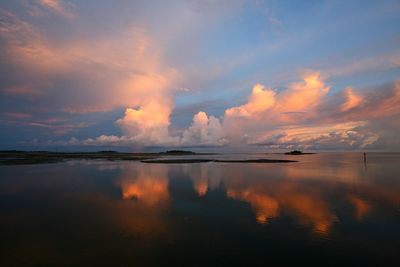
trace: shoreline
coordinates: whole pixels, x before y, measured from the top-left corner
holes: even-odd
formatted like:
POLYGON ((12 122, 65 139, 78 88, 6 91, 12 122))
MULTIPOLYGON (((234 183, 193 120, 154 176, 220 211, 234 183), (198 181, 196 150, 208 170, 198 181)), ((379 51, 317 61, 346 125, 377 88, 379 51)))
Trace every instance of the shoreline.
POLYGON ((196 156, 213 155, 218 155, 215 153, 196 153, 180 152, 169 153, 165 152, 155 153, 125 153, 110 151, 88 152, 59 152, 37 151, 0 151, 0 166, 21 165, 45 164, 62 162, 68 160, 97 160, 120 161, 139 161, 143 163, 175 164, 190 163, 203 163, 207 162, 230 163, 282 163, 299 162, 295 160, 277 159, 267 159, 263 158, 259 159, 251 159, 227 160, 212 158, 208 158, 204 159, 200 158, 192 158, 196 156), (170 157, 175 157, 180 156, 187 158, 178 158, 167 159, 170 157))

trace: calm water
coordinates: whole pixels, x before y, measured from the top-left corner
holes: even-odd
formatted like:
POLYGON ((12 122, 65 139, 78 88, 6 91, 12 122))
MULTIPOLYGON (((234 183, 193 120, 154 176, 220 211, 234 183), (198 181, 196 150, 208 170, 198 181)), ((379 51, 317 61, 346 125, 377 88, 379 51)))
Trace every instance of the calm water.
MULTIPOLYGON (((256 157, 299 159, 298 163, 260 164, 228 163, 164 164, 147 164, 138 162, 78 161, 50 164, 0 167, 0 235, 1 243, 0 266, 122 266, 169 265, 176 266, 224 264, 252 265, 297 265, 305 263, 316 265, 395 265, 400 266, 400 154, 369 153, 366 166, 360 153, 326 153, 305 156, 252 155, 256 157)), ((233 155, 238 158, 250 155, 233 155)))

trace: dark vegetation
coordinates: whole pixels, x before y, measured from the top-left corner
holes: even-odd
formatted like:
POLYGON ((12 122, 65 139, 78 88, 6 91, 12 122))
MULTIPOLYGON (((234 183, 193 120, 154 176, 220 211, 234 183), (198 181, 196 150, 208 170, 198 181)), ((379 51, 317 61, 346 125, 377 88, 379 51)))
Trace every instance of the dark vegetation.
POLYGON ((155 158, 160 155, 156 153, 121 153, 114 151, 85 152, 59 152, 37 151, 23 151, 9 150, 7 151, 0 151, 0 165, 7 165, 30 164, 51 163, 60 162, 64 160, 75 159, 91 159, 114 160, 141 160, 155 158))
POLYGON ((187 163, 202 163, 215 161, 212 159, 151 159, 149 160, 143 160, 140 162, 147 163, 157 163, 168 164, 187 163))
POLYGON ((184 155, 215 155, 218 153, 199 153, 187 150, 169 150, 167 151, 158 153, 161 155, 177 155, 175 156, 184 155))
POLYGON ((305 153, 299 150, 293 150, 289 152, 284 153, 287 155, 301 155, 312 154, 316 154, 314 153, 305 153))
POLYGON ((175 155, 192 155, 196 154, 196 153, 192 151, 180 150, 167 150, 169 151, 161 152, 160 153, 160 154, 175 155))

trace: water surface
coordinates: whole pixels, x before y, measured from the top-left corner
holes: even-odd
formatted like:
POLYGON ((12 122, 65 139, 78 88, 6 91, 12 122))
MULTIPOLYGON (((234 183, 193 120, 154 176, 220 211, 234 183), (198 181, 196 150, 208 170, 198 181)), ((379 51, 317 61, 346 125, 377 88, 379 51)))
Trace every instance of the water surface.
POLYGON ((0 166, 0 204, 1 266, 113 266, 234 264, 241 265, 293 265, 303 264, 336 266, 340 264, 400 266, 400 153, 369 153, 365 164, 361 153, 322 153, 313 155, 292 156, 282 155, 219 155, 218 158, 271 158, 300 160, 295 163, 227 163, 155 164, 125 161, 108 161, 86 160, 48 164, 13 166, 0 166))

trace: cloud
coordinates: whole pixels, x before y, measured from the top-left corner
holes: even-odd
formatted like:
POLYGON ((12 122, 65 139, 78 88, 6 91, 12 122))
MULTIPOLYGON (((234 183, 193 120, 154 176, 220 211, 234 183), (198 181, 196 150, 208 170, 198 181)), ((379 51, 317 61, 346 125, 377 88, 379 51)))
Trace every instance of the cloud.
POLYGON ((361 96, 357 95, 354 93, 352 88, 350 87, 344 90, 346 91, 344 91, 346 98, 346 102, 344 102, 341 106, 341 111, 347 111, 354 108, 358 106, 363 102, 363 98, 361 96))
POLYGON ((226 116, 235 116, 246 117, 251 116, 255 114, 263 112, 267 110, 272 107, 275 103, 275 92, 270 89, 265 89, 263 85, 257 83, 253 88, 250 96, 247 103, 241 106, 237 107, 230 108, 225 111, 226 116))
MULTIPOLYGON (((215 82, 222 73, 232 72, 253 58, 255 53, 245 53, 226 61, 216 58, 218 62, 228 62, 221 64, 209 64, 212 60, 205 58, 193 40, 186 42, 188 29, 197 36, 206 31, 205 25, 189 28, 205 18, 220 22, 219 9, 212 3, 201 7, 212 10, 213 15, 206 15, 202 8, 196 11, 182 5, 179 9, 183 15, 174 20, 160 20, 168 23, 165 28, 139 12, 148 8, 140 4, 134 20, 123 18, 124 26, 114 22, 101 30, 89 25, 88 17, 82 16, 75 20, 67 21, 71 27, 65 30, 58 25, 48 28, 42 26, 49 21, 45 17, 22 17, 23 12, 13 13, 0 10, 0 49, 2 80, 0 91, 2 98, 2 113, 17 114, 28 114, 26 107, 50 114, 58 112, 67 116, 88 116, 95 112, 125 112, 112 120, 121 128, 121 132, 113 131, 111 135, 89 133, 91 137, 77 142, 86 145, 108 144, 130 146, 227 146, 238 147, 252 145, 283 148, 294 147, 321 149, 335 147, 355 149, 375 148, 379 145, 387 147, 389 142, 383 140, 384 136, 391 137, 393 143, 399 143, 393 132, 397 131, 398 118, 400 111, 400 89, 399 82, 375 88, 356 88, 350 87, 332 92, 329 77, 359 72, 359 65, 351 66, 341 74, 334 70, 324 72, 314 71, 301 72, 299 81, 290 83, 279 89, 260 84, 256 79, 251 83, 246 82, 246 87, 253 88, 240 104, 213 103, 213 108, 203 106, 208 102, 197 98, 199 89, 206 87, 208 81, 215 82), (186 117, 187 128, 171 124, 171 114, 176 113, 174 99, 179 90, 185 92, 185 100, 178 98, 178 109, 196 97, 196 103, 180 110, 186 117), (179 35, 186 41, 179 45, 174 38, 179 35), (180 61, 190 56, 190 64, 180 61), (208 65, 202 70, 204 60, 208 65), (17 99, 20 106, 13 105, 17 99), (172 46, 177 52, 170 52, 172 46), (184 47, 189 50, 175 49, 184 47)), ((66 133, 87 127, 87 123, 65 122, 59 124, 44 122, 32 111, 32 117, 25 124, 51 132, 66 133)), ((75 18, 75 7, 66 1, 42 0, 31 5, 44 12, 48 11, 66 18, 75 18)), ((214 99, 228 99, 237 97, 234 92, 228 97, 224 95, 244 86, 240 80, 230 78, 232 87, 217 83, 224 91, 210 94, 214 99)), ((398 57, 393 57, 391 63, 394 67, 398 66, 398 57)), ((386 64, 389 53, 380 62, 386 64)), ((54 23, 67 22, 51 18, 54 23)), ((228 4, 226 12, 232 12, 228 4)), ((174 16, 178 13, 172 8, 174 16)))
POLYGON ((0 115, 1 115, 14 118, 17 119, 22 119, 31 118, 32 116, 32 115, 27 113, 11 112, 3 112, 5 113, 0 113, 0 115))
MULTIPOLYGON (((326 74, 331 77, 352 76, 350 75, 370 74, 377 73, 381 72, 385 70, 389 70, 398 68, 400 61, 400 52, 396 43, 396 49, 388 52, 384 49, 380 49, 377 53, 368 55, 361 58, 354 58, 354 55, 348 55, 344 63, 342 58, 340 64, 337 63, 338 57, 323 60, 326 62, 319 64, 321 65, 328 65, 324 69, 326 74), (328 66, 333 63, 331 62, 335 63, 331 66, 328 66)), ((386 40, 386 43, 394 42, 391 40, 386 40)))
POLYGON ((261 135, 273 132, 277 129, 290 125, 298 124, 311 118, 322 99, 329 91, 330 87, 324 84, 324 80, 319 72, 311 71, 307 71, 302 74, 302 81, 289 84, 287 89, 283 90, 278 93, 271 89, 265 89, 265 87, 259 84, 254 87, 247 103, 241 106, 231 108, 226 110, 223 122, 224 128, 231 130, 225 132, 230 140, 236 143, 240 143, 244 142, 251 143, 261 135))
POLYGON ((380 137, 376 131, 370 131, 362 130, 368 122, 361 121, 353 122, 325 125, 311 126, 292 126, 268 132, 254 140, 253 139, 254 144, 273 149, 303 149, 326 150, 355 150, 367 148, 376 142, 380 137))
POLYGON ((227 140, 223 138, 223 130, 219 119, 213 116, 208 117, 205 112, 198 112, 193 118, 192 125, 183 131, 182 135, 171 136, 169 129, 170 123, 169 117, 170 113, 169 106, 162 106, 155 102, 136 109, 127 109, 123 118, 116 121, 122 128, 125 134, 122 136, 106 135, 102 135, 94 139, 89 138, 81 143, 87 145, 126 145, 149 146, 219 146, 227 144, 227 140))
POLYGON ((4 92, 6 94, 14 96, 21 96, 32 97, 39 96, 40 94, 40 92, 31 87, 27 86, 14 86, 16 87, 11 87, 5 88, 1 91, 4 92))
POLYGON ((167 145, 176 143, 177 139, 170 136, 169 131, 171 107, 171 103, 163 103, 166 101, 149 100, 151 101, 136 109, 130 108, 126 109, 124 117, 116 122, 121 126, 126 136, 135 143, 146 145, 167 145))
MULTIPOLYGON (((318 72, 309 72, 303 76, 303 81, 290 84, 287 89, 275 94, 274 99, 274 105, 266 104, 264 112, 243 112, 244 108, 250 106, 253 102, 250 97, 248 103, 236 108, 228 109, 224 116, 223 128, 231 131, 224 131, 230 141, 245 142, 249 144, 257 144, 272 148, 287 149, 291 148, 314 149, 338 149, 342 150, 376 148, 389 133, 392 144, 397 138, 390 133, 396 132, 400 110, 400 83, 398 82, 366 90, 355 90, 349 86, 335 94, 328 94, 330 87, 326 85, 318 72), (392 122, 392 127, 378 125, 386 121, 392 122)), ((384 147, 389 150, 387 143, 384 147)))
MULTIPOLYGON (((0 31, 1 47, 0 55, 8 62, 3 68, 5 72, 3 82, 8 85, 0 89, 0 93, 16 98, 23 98, 31 102, 32 108, 42 106, 53 113, 83 114, 97 112, 106 112, 120 108, 126 108, 125 116, 117 122, 125 134, 116 141, 114 137, 106 138, 104 134, 99 137, 80 141, 81 145, 91 145, 109 143, 113 145, 147 145, 177 143, 169 134, 169 117, 173 108, 173 98, 174 82, 179 76, 177 71, 164 62, 162 50, 144 29, 136 27, 126 28, 114 32, 112 38, 99 36, 87 38, 69 38, 64 42, 58 42, 51 38, 40 28, 12 13, 1 11, 0 31)), ((61 123, 57 125, 42 122, 34 116, 25 125, 60 135, 71 133, 86 128, 92 124, 87 122, 61 123)))
POLYGON ((63 135, 67 133, 74 132, 75 132, 81 129, 86 128, 92 124, 92 123, 83 122, 75 123, 70 123, 62 121, 32 121, 25 124, 27 126, 39 128, 49 129, 50 130, 56 135, 63 135))
MULTIPOLYGON (((126 110, 125 116, 117 121, 124 131, 124 136, 108 136, 104 135, 84 141, 85 144, 96 145, 124 145, 165 146, 229 146, 239 148, 254 145, 271 149, 300 149, 351 150, 375 148, 377 144, 383 144, 382 138, 392 132, 396 132, 400 110, 399 82, 366 91, 362 94, 349 87, 335 94, 328 95, 330 87, 326 85, 318 72, 308 72, 300 82, 291 83, 286 89, 277 93, 272 89, 268 89, 259 83, 254 86, 245 104, 227 109, 221 118, 210 116, 201 111, 194 115, 191 125, 179 133, 171 134, 169 130, 172 105, 169 98, 162 99, 157 97, 140 107, 126 110), (381 126, 385 121, 393 126, 381 126)), ((397 138, 391 135, 391 141, 397 138)))
POLYGON ((324 84, 324 80, 319 72, 311 71, 305 73, 302 77, 303 81, 290 84, 287 91, 286 89, 279 97, 279 101, 276 109, 281 112, 301 112, 308 111, 316 107, 323 96, 325 96, 329 91, 330 87, 324 84))
POLYGON ((273 114, 274 117, 278 116, 273 120, 290 120, 291 116, 296 114, 309 112, 317 106, 322 97, 329 92, 329 86, 326 86, 319 72, 310 72, 305 73, 302 77, 303 81, 290 84, 287 89, 277 94, 271 89, 265 89, 263 85, 257 83, 254 87, 247 103, 241 106, 231 108, 226 110, 225 115, 227 117, 252 117, 257 120, 262 120, 273 114))
POLYGON ((66 18, 71 19, 75 17, 75 15, 73 11, 73 6, 72 4, 65 1, 59 0, 39 0, 39 4, 55 14, 62 16, 66 18))
POLYGON ((71 51, 65 47, 53 47, 44 33, 37 27, 25 20, 21 19, 13 13, 0 10, 0 15, 1 19, 0 26, 0 36, 3 42, 3 57, 6 58, 9 65, 14 64, 20 66, 22 72, 31 72, 36 74, 53 73, 66 67, 68 59, 71 59, 71 51))
POLYGON ((226 144, 227 140, 223 138, 223 131, 222 126, 219 119, 213 116, 209 116, 209 118, 205 112, 200 111, 193 117, 193 121, 191 126, 183 132, 182 138, 180 142, 181 145, 190 145, 194 146, 209 145, 222 145, 226 144))
POLYGON ((62 43, 52 40, 41 29, 9 12, 0 12, 1 20, 0 28, 2 44, 2 58, 6 59, 7 64, 6 71, 10 71, 10 76, 5 81, 12 84, 9 88, 24 88, 26 84, 20 84, 20 76, 29 81, 30 91, 35 92, 42 95, 42 99, 60 110, 73 111, 78 113, 109 110, 119 107, 130 107, 141 106, 151 98, 172 98, 173 83, 179 76, 178 72, 164 62, 162 49, 148 34, 145 30, 137 27, 126 28, 117 31, 109 38, 98 37, 94 38, 71 38, 62 43), (18 69, 19 73, 11 72, 13 66, 18 69), (63 84, 68 83, 67 89, 63 84))
MULTIPOLYGON (((365 90, 358 90, 346 88, 335 95, 333 95, 321 102, 316 111, 318 115, 313 121, 327 124, 340 122, 340 123, 352 121, 367 121, 366 125, 370 125, 374 124, 378 121, 395 120, 400 114, 400 81, 394 81, 394 82, 379 86, 370 88, 362 88, 365 90)), ((377 128, 372 131, 381 130, 377 128)), ((391 129, 387 127, 383 129, 391 129)))

